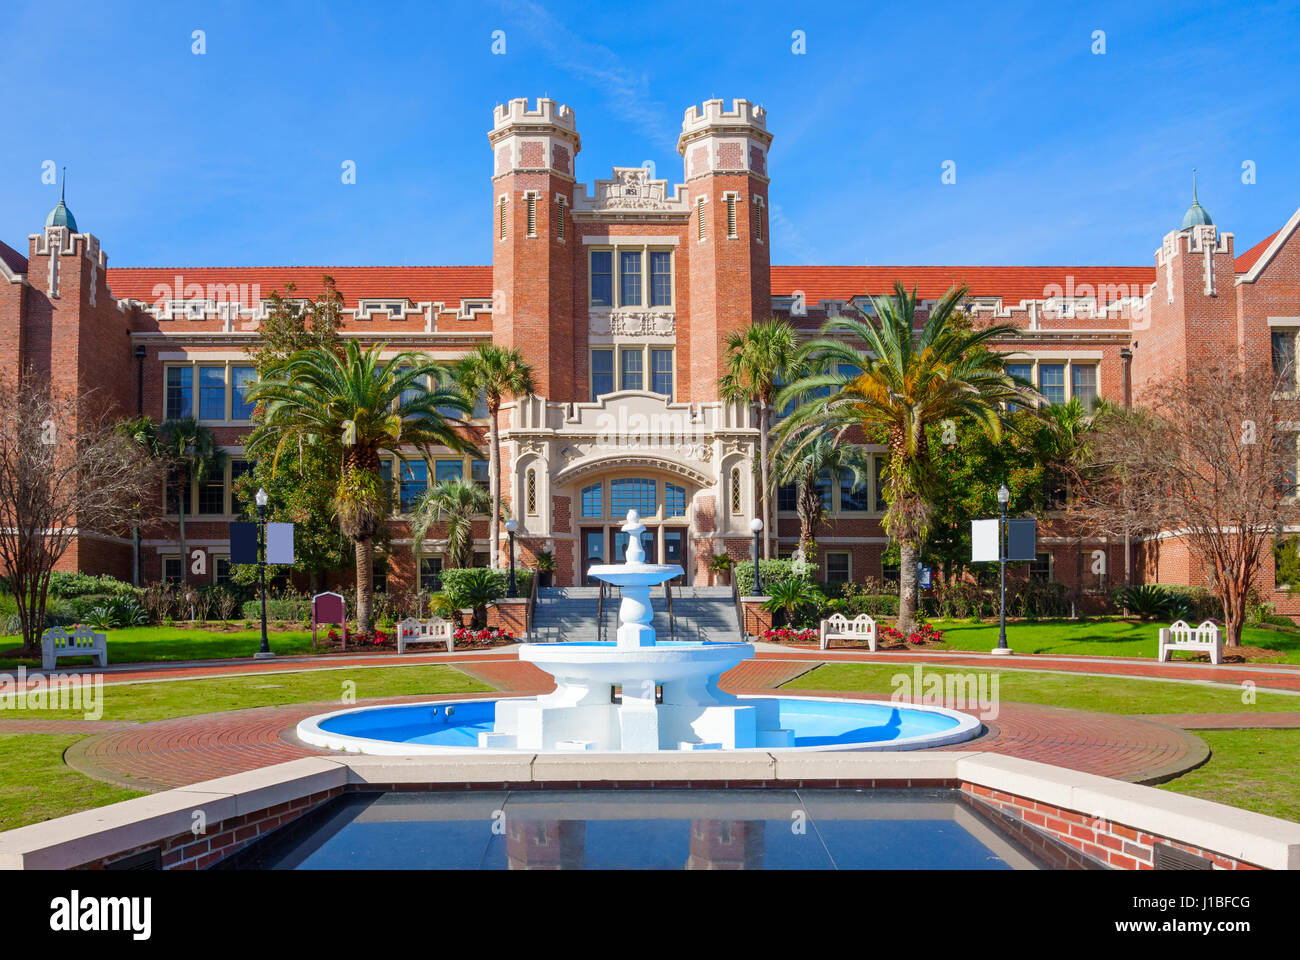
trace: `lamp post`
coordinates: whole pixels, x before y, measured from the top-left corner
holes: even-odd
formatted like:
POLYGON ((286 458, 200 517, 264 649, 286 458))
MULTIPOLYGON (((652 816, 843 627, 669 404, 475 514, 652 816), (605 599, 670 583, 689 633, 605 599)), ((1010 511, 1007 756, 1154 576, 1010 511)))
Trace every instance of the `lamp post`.
POLYGON ((267 658, 273 656, 270 650, 267 628, 266 583, 266 509, 269 497, 263 488, 259 488, 255 496, 259 523, 259 546, 258 559, 261 600, 261 648, 254 658, 267 658))
POLYGON ((507 598, 518 598, 516 574, 515 535, 517 528, 517 522, 512 518, 506 521, 505 526, 509 539, 509 582, 507 592, 507 598))
POLYGON ((759 565, 760 549, 760 536, 763 529, 763 522, 761 518, 755 517, 750 524, 754 537, 753 549, 754 577, 754 596, 761 595, 762 585, 759 565))
POLYGON ((1011 651, 1007 644, 1006 631, 1005 602, 1006 537, 1007 519, 1007 507, 1010 497, 1010 493, 1004 482, 997 491, 997 499, 1000 505, 999 540, 998 548, 1000 571, 1000 602, 999 607, 1000 623, 998 647, 992 653, 997 654, 1010 654, 1011 651))

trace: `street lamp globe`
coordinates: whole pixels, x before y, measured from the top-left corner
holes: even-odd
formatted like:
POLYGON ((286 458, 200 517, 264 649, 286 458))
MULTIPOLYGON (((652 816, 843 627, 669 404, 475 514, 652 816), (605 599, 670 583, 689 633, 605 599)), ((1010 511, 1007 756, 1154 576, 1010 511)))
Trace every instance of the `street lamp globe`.
POLYGON ((1010 492, 1004 483, 1002 484, 997 491, 997 499, 1000 504, 1008 504, 1010 497, 1010 492))
POLYGON ((264 488, 260 488, 255 495, 255 501, 258 507, 265 508, 269 501, 269 497, 264 488))
POLYGON ((505 530, 510 534, 514 534, 518 527, 517 523, 513 518, 507 520, 505 523, 505 530))
POLYGON ((755 517, 751 522, 750 526, 752 531, 756 534, 760 532, 763 528, 763 522, 761 518, 755 517))

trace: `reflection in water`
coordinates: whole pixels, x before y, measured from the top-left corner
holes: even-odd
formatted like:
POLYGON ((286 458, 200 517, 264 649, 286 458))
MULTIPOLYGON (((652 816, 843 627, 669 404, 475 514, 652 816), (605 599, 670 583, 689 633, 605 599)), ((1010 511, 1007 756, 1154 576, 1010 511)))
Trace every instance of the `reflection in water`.
POLYGON ((520 820, 508 822, 507 830, 507 854, 508 870, 540 870, 583 869, 585 860, 586 822, 579 820, 520 820))
MULTIPOLYGON (((538 870, 583 869, 586 865, 586 820, 512 820, 507 825, 507 865, 511 870, 538 870)), ((680 824, 689 829, 689 855, 683 866, 690 870, 762 869, 765 849, 765 822, 761 820, 696 819, 680 824)))
POLYGON ((690 822, 690 855, 685 864, 685 869, 700 870, 740 869, 749 870, 762 869, 765 846, 765 822, 761 820, 732 820, 698 819, 690 822))

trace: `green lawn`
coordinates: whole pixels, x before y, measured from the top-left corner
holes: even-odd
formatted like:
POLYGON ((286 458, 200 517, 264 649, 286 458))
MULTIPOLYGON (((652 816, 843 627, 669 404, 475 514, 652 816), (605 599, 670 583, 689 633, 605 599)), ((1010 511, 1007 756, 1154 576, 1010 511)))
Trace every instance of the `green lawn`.
MULTIPOLYGON (((260 648, 261 628, 228 632, 184 627, 150 626, 108 630, 107 637, 110 664, 203 660, 251 657, 260 648)), ((310 630, 269 631, 269 640, 272 651, 280 655, 307 654, 312 652, 310 630)), ((13 669, 21 663, 30 668, 41 666, 39 656, 32 658, 16 658, 12 656, 0 658, 0 669, 13 669)), ((21 637, 11 636, 0 638, 0 650, 10 650, 21 647, 21 637)), ((90 658, 60 658, 58 667, 92 663, 90 658)))
MULTIPOLYGON (((959 668, 926 667, 923 673, 998 674, 999 699, 1121 714, 1198 713, 1300 710, 1300 696, 1258 691, 1254 705, 1243 704, 1240 691, 1191 683, 1094 676, 1008 669, 999 671, 959 668)), ((878 664, 835 663, 821 665, 784 685, 782 689, 861 691, 887 695, 895 689, 890 680, 896 676, 913 676, 908 664, 878 664)))
MULTIPOLYGON (((1007 626, 1008 645, 1018 653, 1037 654, 1111 655, 1156 658, 1158 648, 1158 633, 1161 623, 1114 619, 1092 620, 1049 620, 1033 622, 1012 621, 1007 626)), ((999 624, 995 621, 980 623, 946 620, 933 623, 944 632, 944 641, 951 649, 987 652, 998 645, 999 624)), ((1285 654, 1287 663, 1300 663, 1300 633, 1248 627, 1243 630, 1242 644, 1280 651, 1285 654)), ((1174 653, 1176 659, 1187 658, 1187 654, 1174 653)))
MULTIPOLYGON (((356 699, 422 694, 491 692, 491 688, 449 665, 425 665, 408 667, 346 669, 187 681, 124 684, 104 687, 104 720, 144 722, 196 714, 293 703, 336 700, 343 706, 344 682, 354 682, 356 699)), ((0 831, 141 795, 88 778, 63 764, 63 753, 81 735, 0 733, 0 831)), ((0 719, 82 719, 82 712, 45 710, 36 715, 0 710, 0 719)))
POLYGON ((1296 772, 1300 767, 1300 730, 1219 730, 1197 732, 1210 746, 1213 756, 1208 763, 1160 786, 1164 789, 1190 795, 1284 819, 1300 822, 1300 791, 1296 787, 1296 772))
POLYGON ((0 830, 7 830, 142 795, 139 791, 127 790, 86 777, 63 764, 63 752, 81 737, 77 735, 27 734, 0 734, 0 830))

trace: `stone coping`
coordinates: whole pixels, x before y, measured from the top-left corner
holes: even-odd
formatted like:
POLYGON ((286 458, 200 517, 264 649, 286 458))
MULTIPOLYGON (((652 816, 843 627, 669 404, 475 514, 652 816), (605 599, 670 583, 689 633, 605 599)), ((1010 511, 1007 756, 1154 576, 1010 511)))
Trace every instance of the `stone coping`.
POLYGON ((971 784, 1124 825, 1268 869, 1300 869, 1300 824, 1177 794, 1017 758, 983 752, 863 753, 804 754, 775 751, 739 754, 698 753, 602 755, 534 754, 433 758, 354 756, 305 758, 142 797, 0 833, 0 869, 68 869, 191 831, 197 810, 210 825, 335 789, 422 786, 574 787, 627 786, 668 788, 676 785, 823 786, 971 784))

